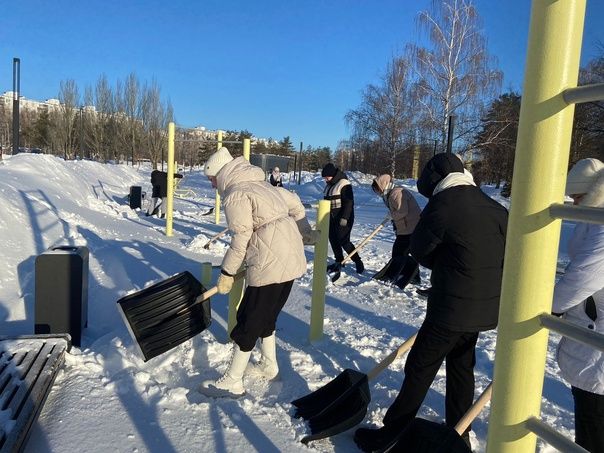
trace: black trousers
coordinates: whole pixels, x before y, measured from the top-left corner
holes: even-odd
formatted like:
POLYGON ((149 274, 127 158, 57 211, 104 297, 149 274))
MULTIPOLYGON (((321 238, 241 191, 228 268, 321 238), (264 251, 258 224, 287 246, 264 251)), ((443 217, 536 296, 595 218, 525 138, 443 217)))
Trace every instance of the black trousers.
MULTIPOLYGON (((335 262, 341 262, 344 258, 342 248, 349 255, 356 247, 351 243, 350 238, 353 222, 350 223, 344 227, 339 225, 339 218, 335 217, 330 217, 329 234, 329 240, 334 256, 335 262)), ((355 253, 351 258, 354 263, 361 261, 359 253, 355 253)))
POLYGON ((419 266, 417 262, 413 257, 409 255, 410 241, 411 235, 397 235, 392 248, 392 261, 386 273, 385 277, 392 280, 400 276, 407 282, 419 271, 419 266))
POLYGON ((400 392, 384 417, 384 425, 397 425, 402 431, 416 415, 442 363, 446 358, 446 392, 445 403, 446 425, 453 427, 462 417, 473 403, 474 391, 474 380, 475 348, 478 336, 478 332, 455 332, 430 322, 424 322, 419 331, 415 342, 411 349, 404 368, 405 376, 400 392))
POLYGON ((587 450, 592 453, 604 453, 604 396, 586 391, 573 386, 572 391, 574 400, 575 420, 575 442, 587 450))
POLYGON ((265 338, 271 335, 275 331, 276 321, 281 311, 287 300, 293 285, 293 280, 287 282, 267 285, 258 287, 248 286, 245 291, 244 295, 237 311, 236 320, 236 324, 230 335, 231 339, 239 346, 240 350, 245 352, 253 350, 258 338, 265 338))

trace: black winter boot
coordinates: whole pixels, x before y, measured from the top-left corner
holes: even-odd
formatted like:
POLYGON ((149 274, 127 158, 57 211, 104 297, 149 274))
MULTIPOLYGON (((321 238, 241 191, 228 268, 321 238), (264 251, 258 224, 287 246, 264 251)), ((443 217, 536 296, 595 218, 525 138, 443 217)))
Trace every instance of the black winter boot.
POLYGON ((379 429, 365 428, 360 428, 355 431, 354 440, 358 447, 364 452, 386 452, 396 443, 401 433, 401 430, 395 427, 389 427, 385 426, 379 429))
POLYGON ((356 268, 356 272, 359 274, 361 274, 363 273, 365 269, 364 265, 362 261, 358 256, 357 254, 357 259, 354 260, 356 268))
POLYGON ((333 273, 341 270, 343 267, 340 262, 335 262, 329 265, 328 264, 326 271, 329 273, 333 273))

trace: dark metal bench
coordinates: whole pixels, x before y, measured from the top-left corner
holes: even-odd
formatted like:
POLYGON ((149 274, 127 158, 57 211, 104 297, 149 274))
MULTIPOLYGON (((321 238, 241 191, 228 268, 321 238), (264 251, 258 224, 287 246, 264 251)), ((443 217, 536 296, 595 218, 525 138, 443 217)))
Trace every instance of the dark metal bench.
POLYGON ((68 334, 60 335, 41 335, 10 337, 0 337, 0 453, 17 452, 23 451, 30 434, 30 430, 37 418, 49 393, 55 378, 65 359, 65 354, 71 349, 71 339, 68 334))

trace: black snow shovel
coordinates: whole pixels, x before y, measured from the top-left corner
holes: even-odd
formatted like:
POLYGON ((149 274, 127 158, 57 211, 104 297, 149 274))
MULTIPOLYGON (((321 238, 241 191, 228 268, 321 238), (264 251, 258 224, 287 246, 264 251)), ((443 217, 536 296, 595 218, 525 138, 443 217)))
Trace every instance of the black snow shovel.
MULTIPOLYGON (((137 292, 126 296, 117 301, 118 306, 130 333, 145 362, 167 351, 188 340, 206 329, 211 324, 211 314, 210 297, 218 293, 217 287, 206 290, 202 284, 188 272, 185 271, 137 292)), ((244 272, 235 275, 235 279, 242 278, 244 272)))
POLYGON ((305 444, 311 441, 329 437, 347 430, 355 426, 362 421, 366 414, 368 405, 371 399, 368 382, 375 378, 394 361, 410 349, 416 339, 417 333, 408 339, 396 350, 391 353, 366 374, 350 369, 346 369, 326 385, 311 393, 292 402, 296 409, 294 417, 306 419, 311 433, 300 440, 305 444))
POLYGON ((341 269, 347 261, 351 260, 354 255, 365 245, 387 224, 390 219, 390 215, 387 215, 385 219, 364 239, 362 241, 358 246, 345 257, 341 262, 337 263, 333 270, 329 271, 328 275, 332 283, 336 281, 340 278, 341 274, 341 269))
POLYGON ((471 450, 461 436, 484 407, 491 397, 492 387, 492 382, 485 389, 481 395, 456 425, 454 428, 438 423, 420 418, 416 418, 407 426, 390 452, 403 453, 471 453, 471 450))

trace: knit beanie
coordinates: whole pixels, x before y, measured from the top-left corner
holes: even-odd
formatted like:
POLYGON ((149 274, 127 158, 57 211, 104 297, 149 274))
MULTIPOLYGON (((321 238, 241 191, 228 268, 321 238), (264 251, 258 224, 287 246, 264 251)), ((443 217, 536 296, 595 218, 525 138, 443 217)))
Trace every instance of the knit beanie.
POLYGON ((604 164, 597 159, 591 158, 578 160, 568 173, 565 192, 567 195, 584 194, 589 192, 590 188, 597 178, 598 177, 598 173, 604 169, 604 164))
POLYGON ((333 163, 328 163, 323 167, 321 175, 322 177, 326 177, 330 176, 332 177, 336 175, 337 171, 337 169, 333 163))
POLYGON ((204 172, 206 176, 216 176, 221 169, 225 165, 233 160, 233 158, 226 147, 221 147, 212 155, 210 157, 205 164, 204 168, 204 172))

